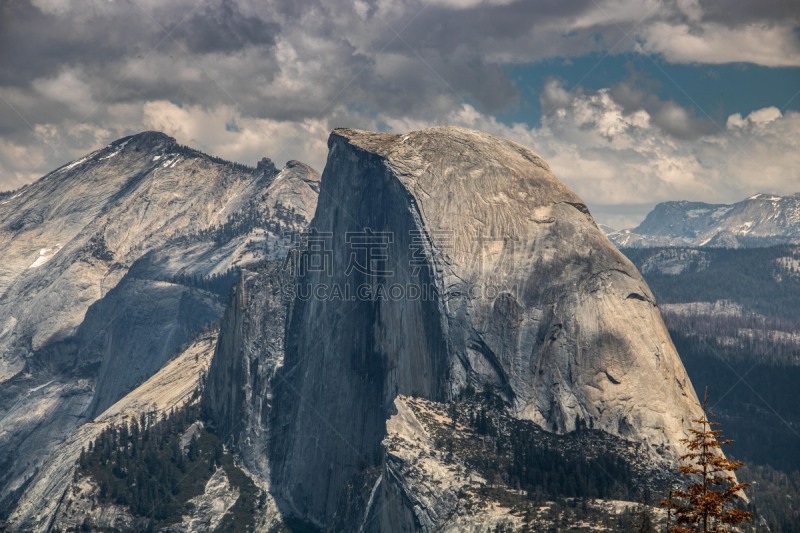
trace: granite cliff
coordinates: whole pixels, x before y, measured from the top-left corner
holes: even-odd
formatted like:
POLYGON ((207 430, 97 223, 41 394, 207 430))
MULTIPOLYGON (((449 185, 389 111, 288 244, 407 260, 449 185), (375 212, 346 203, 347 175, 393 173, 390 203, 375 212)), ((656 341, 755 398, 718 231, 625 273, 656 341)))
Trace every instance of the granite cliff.
POLYGON ((404 478, 388 447, 401 424, 386 422, 404 411, 397 398, 415 397, 443 405, 456 405, 477 395, 491 400, 504 414, 559 436, 583 429, 645 446, 653 464, 676 459, 688 422, 698 414, 697 399, 647 286, 631 263, 615 249, 598 228, 582 200, 554 177, 547 164, 526 147, 479 132, 446 126, 398 136, 345 129, 332 132, 316 213, 293 275, 271 270, 240 282, 227 313, 204 400, 205 411, 263 477, 285 520, 324 530, 347 530, 359 523, 362 530, 434 530, 454 521, 453 511, 440 497, 422 498, 414 491, 429 490, 404 478))

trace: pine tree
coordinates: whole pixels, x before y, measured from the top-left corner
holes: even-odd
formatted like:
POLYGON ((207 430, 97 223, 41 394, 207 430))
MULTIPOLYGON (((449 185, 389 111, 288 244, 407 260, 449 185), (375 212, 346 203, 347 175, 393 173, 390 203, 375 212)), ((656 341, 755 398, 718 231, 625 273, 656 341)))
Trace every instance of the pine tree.
POLYGON ((718 423, 708 419, 708 394, 706 389, 702 405, 703 413, 701 417, 692 421, 699 426, 689 430, 691 437, 682 440, 688 450, 680 459, 680 472, 692 481, 687 487, 671 491, 668 499, 661 503, 667 507, 670 520, 674 517, 675 525, 670 524, 672 533, 689 533, 697 531, 716 533, 734 531, 733 527, 751 519, 753 514, 735 507, 742 491, 751 484, 738 482, 734 473, 745 463, 726 458, 721 451, 721 447, 733 441, 723 438, 718 423))

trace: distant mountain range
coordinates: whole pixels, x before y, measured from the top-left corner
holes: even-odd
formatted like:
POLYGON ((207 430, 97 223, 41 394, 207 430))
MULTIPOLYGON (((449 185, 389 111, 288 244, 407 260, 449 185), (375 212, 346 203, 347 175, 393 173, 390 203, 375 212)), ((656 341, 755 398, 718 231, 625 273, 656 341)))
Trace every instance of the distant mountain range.
POLYGON ((800 244, 800 192, 786 197, 760 193, 733 204, 710 204, 701 202, 673 201, 658 204, 636 228, 616 231, 603 228, 611 241, 619 247, 690 246, 697 247, 742 248, 762 247, 780 244, 800 244))

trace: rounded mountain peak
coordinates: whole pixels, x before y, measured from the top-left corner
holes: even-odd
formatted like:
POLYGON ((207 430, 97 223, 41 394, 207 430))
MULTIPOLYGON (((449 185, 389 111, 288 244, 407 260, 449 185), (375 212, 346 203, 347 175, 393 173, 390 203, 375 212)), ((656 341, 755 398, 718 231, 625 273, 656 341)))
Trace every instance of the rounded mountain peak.
MULTIPOLYGON (((548 217, 538 211, 560 203, 579 210, 579 216, 586 217, 589 213, 583 201, 553 174, 548 164, 532 150, 515 142, 487 133, 460 127, 441 126, 402 134, 377 133, 351 129, 335 129, 329 139, 330 157, 335 159, 337 152, 353 151, 370 154, 382 159, 395 176, 419 199, 418 206, 427 222, 438 227, 472 228, 474 234, 487 233, 519 236, 528 221, 548 217)), ((337 179, 344 174, 331 172, 330 179, 337 179)))
POLYGON ((149 142, 151 143, 166 142, 176 143, 176 139, 162 132, 151 130, 147 130, 142 132, 122 138, 112 143, 113 144, 118 144, 128 140, 134 141, 142 143, 149 142))
POLYGON ((504 383, 517 415, 559 432, 575 430, 577 419, 592 421, 595 427, 626 438, 664 444, 679 452, 682 421, 690 419, 695 408, 693 393, 678 355, 665 332, 651 292, 633 265, 608 242, 593 220, 582 200, 555 176, 545 161, 527 147, 491 134, 458 127, 437 127, 401 135, 372 134, 350 130, 342 133, 351 145, 380 154, 390 174, 409 192, 420 224, 431 237, 432 257, 441 257, 442 294, 447 294, 448 306, 455 311, 461 301, 471 323, 463 337, 480 336, 482 344, 468 368, 480 368, 487 362, 479 360, 487 353, 495 354, 502 370, 497 376, 484 375, 488 382, 504 383), (626 324, 638 324, 634 331, 626 324))
POLYGON ((141 150, 149 151, 155 149, 159 149, 164 147, 176 145, 177 143, 176 139, 162 132, 149 130, 121 138, 111 143, 111 146, 116 148, 121 147, 129 147, 141 150))
POLYGON ((348 128, 337 128, 332 132, 329 144, 337 138, 344 139, 354 146, 388 156, 391 149, 393 154, 399 148, 411 146, 419 148, 439 149, 453 148, 450 155, 460 155, 469 150, 476 156, 480 155, 492 160, 511 155, 512 160, 519 158, 549 171, 549 167, 543 159, 528 148, 513 141, 484 132, 456 126, 438 126, 403 134, 394 134, 373 132, 348 128))

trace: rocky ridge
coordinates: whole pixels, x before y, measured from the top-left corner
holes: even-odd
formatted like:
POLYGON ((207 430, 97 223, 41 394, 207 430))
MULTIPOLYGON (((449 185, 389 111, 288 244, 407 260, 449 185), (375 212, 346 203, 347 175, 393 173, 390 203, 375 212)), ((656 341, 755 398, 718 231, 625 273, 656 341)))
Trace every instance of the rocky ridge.
POLYGON ((217 341, 217 332, 209 332, 198 337, 184 350, 149 379, 90 422, 85 423, 70 433, 59 446, 58 451, 46 459, 27 487, 10 518, 11 523, 28 530, 45 530, 53 525, 67 527, 74 521, 78 527, 87 516, 96 524, 125 529, 125 525, 132 528, 133 520, 115 523, 125 512, 116 513, 91 501, 96 488, 90 480, 84 479, 73 482, 75 467, 81 451, 106 428, 138 417, 143 413, 154 413, 158 416, 198 398, 192 398, 198 390, 202 376, 207 373, 217 341))
POLYGON ((59 446, 163 368, 205 327, 218 321, 223 314, 229 289, 241 267, 285 254, 292 233, 302 230, 315 210, 319 174, 304 164, 291 161, 280 171, 266 158, 254 168, 221 160, 176 143, 172 138, 158 132, 144 132, 115 142, 53 172, 38 181, 0 199, 0 248, 5 256, 0 268, 0 464, 0 515, 21 510, 16 502, 41 481, 39 466, 50 462, 59 446))

